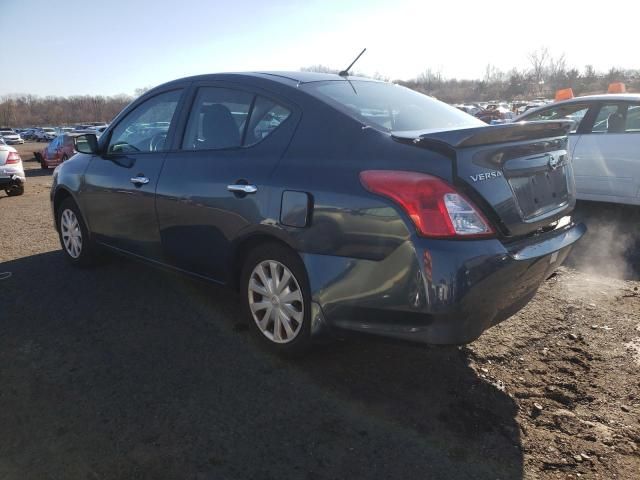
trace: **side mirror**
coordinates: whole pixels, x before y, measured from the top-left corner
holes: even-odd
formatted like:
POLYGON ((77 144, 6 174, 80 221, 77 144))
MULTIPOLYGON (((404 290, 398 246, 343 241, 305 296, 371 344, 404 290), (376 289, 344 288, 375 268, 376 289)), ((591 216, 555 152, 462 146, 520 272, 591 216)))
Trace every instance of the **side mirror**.
POLYGON ((95 134, 90 133, 81 135, 75 138, 75 148, 78 152, 88 154, 96 154, 99 150, 97 138, 95 134))

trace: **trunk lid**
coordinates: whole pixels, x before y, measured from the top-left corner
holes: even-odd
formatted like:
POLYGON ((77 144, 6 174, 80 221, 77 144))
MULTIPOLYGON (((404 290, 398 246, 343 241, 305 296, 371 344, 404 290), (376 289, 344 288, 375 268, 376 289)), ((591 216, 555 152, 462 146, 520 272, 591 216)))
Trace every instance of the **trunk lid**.
POLYGON ((571 122, 561 121, 544 121, 540 122, 518 123, 436 132, 393 132, 394 140, 447 154, 453 161, 455 183, 497 224, 504 235, 516 237, 543 230, 571 211, 575 205, 575 191, 572 167, 567 148, 567 135, 571 127, 571 122))

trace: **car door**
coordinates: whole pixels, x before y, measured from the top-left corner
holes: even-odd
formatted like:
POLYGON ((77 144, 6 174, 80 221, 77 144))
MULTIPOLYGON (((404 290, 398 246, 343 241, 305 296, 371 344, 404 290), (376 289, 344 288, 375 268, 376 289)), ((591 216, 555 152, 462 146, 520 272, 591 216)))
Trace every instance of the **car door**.
POLYGON ((617 101, 599 103, 598 110, 587 130, 583 133, 574 153, 574 166, 578 199, 634 203, 633 198, 637 201, 640 182, 640 133, 638 114, 640 105, 617 101))
POLYGON ((101 144, 101 153, 93 157, 85 173, 83 190, 81 196, 85 213, 92 233, 99 242, 150 259, 159 260, 161 253, 160 241, 155 206, 155 191, 165 155, 172 133, 173 120, 184 92, 182 87, 159 93, 143 100, 132 108, 125 116, 120 119, 101 144))
POLYGON ((194 86, 190 111, 183 121, 182 136, 176 136, 175 150, 168 153, 157 190, 157 207, 160 232, 165 261, 174 266, 222 282, 227 282, 229 264, 234 240, 253 225, 259 225, 269 218, 270 175, 289 143, 299 116, 294 107, 281 100, 233 85, 216 83, 194 86))

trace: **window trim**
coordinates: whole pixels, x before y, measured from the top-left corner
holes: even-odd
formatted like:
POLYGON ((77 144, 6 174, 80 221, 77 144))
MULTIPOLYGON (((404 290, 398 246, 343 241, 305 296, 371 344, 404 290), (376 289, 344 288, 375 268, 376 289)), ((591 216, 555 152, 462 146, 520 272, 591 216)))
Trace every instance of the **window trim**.
POLYGON ((270 135, 250 145, 244 145, 246 138, 246 131, 253 115, 253 110, 258 96, 262 97, 275 103, 289 110, 290 114, 274 131, 280 130, 281 126, 290 121, 296 111, 292 104, 258 88, 252 88, 238 83, 226 82, 209 81, 191 85, 189 94, 185 100, 185 106, 184 106, 180 123, 174 137, 173 148, 169 152, 223 152, 247 150, 257 146, 272 136, 270 135), (229 90, 237 90, 252 95, 252 101, 247 116, 247 120, 241 140, 241 146, 213 149, 187 149, 183 148, 183 144, 191 114, 198 95, 198 91, 202 88, 217 88, 229 90))

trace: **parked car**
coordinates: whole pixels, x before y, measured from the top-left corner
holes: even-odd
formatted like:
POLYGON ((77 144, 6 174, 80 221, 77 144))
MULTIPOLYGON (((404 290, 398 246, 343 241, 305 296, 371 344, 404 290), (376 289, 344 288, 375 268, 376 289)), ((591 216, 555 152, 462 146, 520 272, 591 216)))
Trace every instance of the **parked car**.
POLYGON ((25 140, 30 140, 34 139, 34 137, 35 129, 31 128, 26 128, 28 129, 24 129, 22 133, 21 131, 21 137, 25 140))
POLYGON ((50 127, 44 127, 37 130, 35 134, 35 138, 38 142, 45 141, 50 141, 54 139, 57 135, 56 130, 50 127))
POLYGON ((504 106, 495 104, 491 104, 482 110, 478 111, 475 115, 475 117, 486 123, 491 124, 498 124, 502 123, 511 122, 516 116, 510 109, 504 106))
POLYGON ((4 141, 0 140, 0 189, 4 190, 8 196, 16 196, 24 194, 24 184, 26 179, 21 158, 16 149, 5 144, 4 141))
POLYGON ((515 120, 520 121, 553 120, 570 120, 573 124, 569 138, 569 151, 573 159, 577 197, 582 200, 599 201, 635 205, 640 205, 640 94, 607 94, 579 97, 559 102, 528 111, 515 120))
POLYGON ((99 137, 106 130, 107 126, 89 126, 87 127, 82 129, 78 129, 74 130, 74 133, 92 133, 99 137))
POLYGON ((46 169, 57 166, 70 158, 76 153, 75 146, 75 138, 80 134, 74 133, 67 133, 57 137, 39 152, 33 152, 36 159, 40 164, 42 169, 46 169))
POLYGON ((273 348, 282 352, 303 351, 315 336, 333 327, 429 343, 458 344, 473 341, 485 330, 514 314, 532 298, 541 283, 559 266, 586 229, 570 217, 575 202, 571 161, 566 150, 569 121, 490 126, 450 106, 401 86, 361 78, 303 72, 206 75, 173 81, 147 92, 119 114, 99 140, 91 133, 77 137, 78 154, 55 169, 50 197, 64 255, 73 265, 89 265, 103 247, 238 289, 247 320, 260 338, 273 348))
POLYGON ((22 138, 19 133, 15 132, 15 130, 11 129, 0 129, 0 135, 3 139, 8 145, 18 144, 22 144, 25 142, 22 138))

